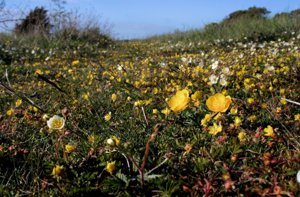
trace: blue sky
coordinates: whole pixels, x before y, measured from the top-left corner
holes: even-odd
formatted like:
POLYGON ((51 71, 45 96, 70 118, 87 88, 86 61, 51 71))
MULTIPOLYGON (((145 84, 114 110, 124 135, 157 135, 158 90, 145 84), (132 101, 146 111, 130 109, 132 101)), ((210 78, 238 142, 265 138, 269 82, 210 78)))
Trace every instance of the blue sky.
MULTIPOLYGON (((112 27, 112 33, 115 38, 127 39, 136 38, 143 38, 148 36, 171 32, 178 29, 185 30, 202 27, 206 24, 213 22, 218 22, 232 12, 237 10, 246 9, 252 6, 265 7, 274 14, 280 12, 286 12, 300 8, 300 0, 66 0, 67 2, 65 6, 67 10, 75 11, 89 18, 93 18, 104 24, 110 24, 112 27)), ((6 9, 25 12, 37 6, 43 6, 50 10, 54 8, 53 3, 49 0, 6 0, 6 9)))

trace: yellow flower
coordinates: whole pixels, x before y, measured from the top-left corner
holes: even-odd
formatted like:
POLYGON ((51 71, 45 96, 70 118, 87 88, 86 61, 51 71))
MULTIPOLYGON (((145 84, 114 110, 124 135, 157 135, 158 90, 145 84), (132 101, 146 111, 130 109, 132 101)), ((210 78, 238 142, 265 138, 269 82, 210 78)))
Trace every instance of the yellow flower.
POLYGON ((169 115, 171 111, 167 108, 166 108, 162 110, 161 113, 165 114, 167 117, 169 115))
POLYGON ((89 135, 88 137, 88 141, 91 145, 92 144, 95 142, 95 136, 93 135, 89 135))
POLYGON ((194 102, 194 106, 197 107, 201 104, 199 100, 198 100, 194 102))
POLYGON ((51 175, 55 176, 56 177, 60 175, 63 168, 63 166, 57 165, 53 168, 51 175))
POLYGON ((110 112, 104 116, 105 121, 110 121, 112 116, 111 117, 111 112, 110 112))
POLYGON ((72 61, 72 66, 78 65, 80 63, 79 60, 76 60, 72 61))
POLYGON ((153 109, 152 112, 154 114, 158 114, 159 111, 157 109, 153 109))
POLYGON ((38 111, 38 108, 34 106, 33 107, 33 111, 36 112, 38 111))
POLYGON ((152 90, 153 94, 157 94, 159 91, 159 89, 157 88, 155 88, 152 90))
POLYGON ((212 116, 211 114, 206 114, 204 118, 201 120, 201 124, 202 126, 206 126, 209 121, 211 120, 212 116))
POLYGON ((186 90, 177 91, 176 93, 167 103, 171 110, 175 112, 175 113, 180 112, 186 109, 190 100, 189 95, 189 94, 188 90, 184 89, 186 90))
POLYGON ((117 96, 114 92, 111 96, 112 101, 115 102, 117 98, 117 96))
POLYGON ((256 115, 252 115, 248 117, 247 120, 248 120, 252 123, 256 121, 257 119, 256 115))
POLYGON ((196 91, 195 93, 191 95, 191 99, 195 102, 199 100, 202 96, 202 92, 200 91, 196 91))
POLYGON ((214 95, 209 97, 206 101, 206 106, 207 104, 208 109, 214 112, 225 112, 229 107, 232 101, 230 96, 226 96, 226 97, 222 94, 220 93, 218 93, 214 95))
POLYGON ((84 93, 82 97, 83 97, 83 99, 88 101, 89 100, 90 94, 89 92, 85 93, 84 93))
POLYGON ((75 151, 76 147, 75 146, 71 144, 67 144, 66 146, 65 144, 65 152, 67 153, 71 153, 75 151))
POLYGON ((297 114, 295 115, 294 116, 295 121, 300 120, 300 114, 297 114))
POLYGON ((47 124, 50 129, 55 129, 59 130, 63 128, 65 123, 65 119, 57 115, 55 115, 47 121, 47 124))
POLYGON ((115 161, 113 162, 107 163, 106 167, 106 171, 110 173, 111 175, 116 169, 115 161))
POLYGON ((151 104, 153 101, 153 99, 149 98, 151 99, 145 100, 144 99, 144 104, 147 105, 151 104))
POLYGON ((120 144, 120 140, 115 136, 112 137, 112 138, 115 143, 116 146, 117 144, 117 146, 120 144))
POLYGON ((254 103, 254 99, 252 98, 248 98, 247 101, 249 104, 253 104, 254 103))
POLYGON ((281 98, 280 102, 282 105, 286 105, 287 103, 287 102, 284 97, 282 98, 281 98))
POLYGON ((142 106, 143 105, 143 101, 141 100, 137 100, 139 101, 135 101, 134 104, 135 107, 142 106))
POLYGON ((216 113, 218 114, 214 115, 214 120, 220 120, 222 118, 222 114, 220 113, 216 113))
POLYGON ((208 129, 209 129, 209 133, 213 135, 215 135, 222 131, 222 125, 221 124, 217 125, 215 122, 212 127, 211 125, 208 129))
POLYGON ((237 107, 232 107, 230 110, 230 114, 232 115, 236 115, 238 111, 237 107))
POLYGON ((229 95, 228 94, 228 92, 225 88, 224 91, 223 89, 221 93, 225 96, 229 95))
POLYGON ((22 99, 17 99, 16 104, 15 102, 16 107, 19 107, 22 103, 22 99))
POLYGON ((272 127, 273 126, 268 125, 267 128, 264 129, 264 136, 267 136, 272 137, 274 135, 274 131, 272 127))
POLYGON ((241 125, 242 124, 242 120, 238 117, 235 117, 234 121, 234 125, 237 127, 241 125))
POLYGON ((42 70, 38 69, 35 71, 35 75, 42 75, 43 74, 42 70))
POLYGON ((11 116, 14 112, 14 109, 10 108, 12 109, 10 109, 6 112, 7 116, 11 116))
POLYGON ((241 142, 247 141, 246 140, 246 134, 247 136, 246 132, 243 131, 239 132, 238 137, 238 138, 240 141, 241 142))

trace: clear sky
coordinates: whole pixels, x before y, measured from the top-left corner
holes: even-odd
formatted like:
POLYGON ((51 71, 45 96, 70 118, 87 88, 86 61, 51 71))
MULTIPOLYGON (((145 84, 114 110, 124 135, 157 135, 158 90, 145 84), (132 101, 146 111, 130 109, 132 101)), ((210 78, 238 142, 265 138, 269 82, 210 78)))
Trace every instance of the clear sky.
MULTIPOLYGON (((100 23, 110 24, 112 27, 112 33, 115 38, 127 39, 136 38, 143 38, 148 36, 171 32, 178 30, 185 30, 202 27, 206 24, 213 22, 219 22, 229 14, 234 11, 248 8, 252 6, 265 7, 273 14, 280 12, 286 12, 300 8, 300 0, 67 0, 65 7, 68 10, 75 11, 89 18, 99 19, 100 23)), ((15 11, 20 10, 23 12, 30 10, 37 6, 43 6, 47 9, 53 9, 54 7, 50 0, 6 0, 6 9, 10 9, 15 11)))

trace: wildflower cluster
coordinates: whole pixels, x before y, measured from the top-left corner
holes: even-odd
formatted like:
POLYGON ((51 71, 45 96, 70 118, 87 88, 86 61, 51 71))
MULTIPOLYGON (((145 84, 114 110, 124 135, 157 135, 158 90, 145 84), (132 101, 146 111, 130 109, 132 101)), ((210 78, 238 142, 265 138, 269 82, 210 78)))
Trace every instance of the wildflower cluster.
MULTIPOLYGON (((8 77, 0 93, 1 100, 0 129, 0 167, 1 192, 9 191, 11 195, 88 196, 93 194, 119 196, 142 196, 145 192, 150 195, 183 196, 220 196, 246 194, 250 196, 295 195, 299 194, 299 177, 300 163, 299 147, 300 116, 299 77, 300 40, 296 36, 292 39, 257 43, 253 41, 230 41, 228 45, 220 44, 200 43, 141 41, 119 42, 110 48, 104 49, 90 46, 95 55, 82 54, 80 45, 76 51, 34 48, 35 53, 7 66, 8 77)), ((0 74, 4 77, 4 71, 0 69, 0 74)))

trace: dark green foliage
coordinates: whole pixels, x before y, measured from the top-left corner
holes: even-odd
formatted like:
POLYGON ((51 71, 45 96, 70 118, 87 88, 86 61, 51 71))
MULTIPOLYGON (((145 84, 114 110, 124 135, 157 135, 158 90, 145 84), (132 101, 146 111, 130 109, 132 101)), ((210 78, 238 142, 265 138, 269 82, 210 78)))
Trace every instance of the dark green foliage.
POLYGON ((255 7, 251 7, 247 9, 249 10, 239 10, 232 13, 226 18, 225 18, 223 22, 227 22, 232 21, 243 18, 247 17, 257 19, 266 18, 266 15, 270 13, 266 8, 255 7))
POLYGON ((1 45, 0 46, 0 63, 2 63, 7 64, 7 65, 11 63, 12 59, 12 57, 9 51, 5 49, 5 47, 1 45))
POLYGON ((20 24, 16 24, 14 31, 17 35, 26 35, 30 34, 37 35, 48 35, 50 31, 51 25, 49 19, 49 18, 47 15, 47 10, 42 7, 36 7, 34 10, 30 11, 30 13, 24 18, 20 24))
POLYGON ((300 9, 297 9, 295 10, 290 13, 291 16, 300 17, 300 9))

